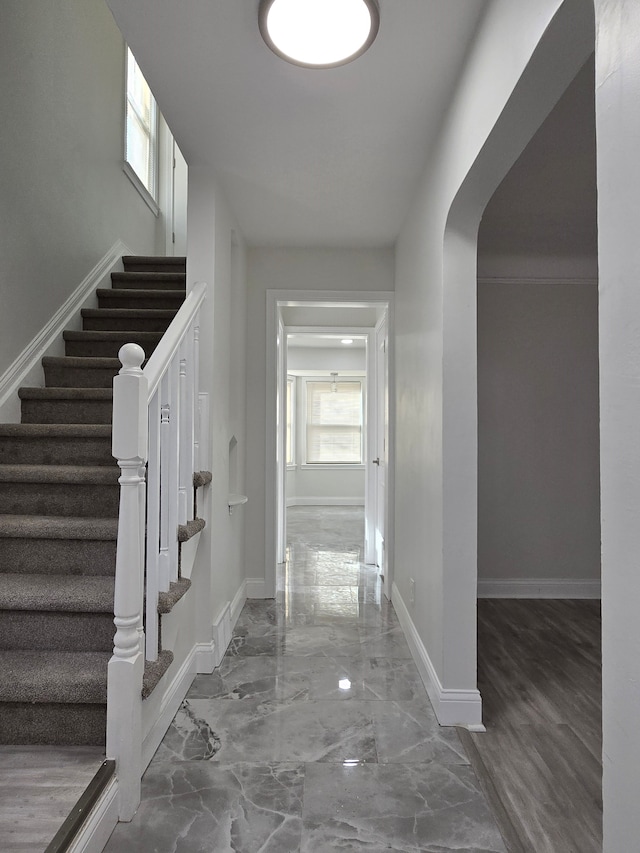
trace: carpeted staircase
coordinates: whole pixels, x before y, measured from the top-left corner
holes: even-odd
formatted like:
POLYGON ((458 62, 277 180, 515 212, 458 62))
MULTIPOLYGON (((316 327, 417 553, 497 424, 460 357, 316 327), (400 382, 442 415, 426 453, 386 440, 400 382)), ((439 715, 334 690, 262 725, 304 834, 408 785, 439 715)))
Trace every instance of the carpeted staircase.
MULTIPOLYGON (((185 298, 185 258, 125 257, 125 272, 112 274, 112 289, 98 289, 99 309, 83 309, 83 331, 64 331, 66 357, 43 359, 45 388, 21 388, 22 423, 0 425, 0 734, 0 743, 26 744, 99 744, 105 741, 107 664, 113 649, 113 598, 120 472, 111 454, 112 378, 119 371, 118 350, 124 343, 137 342, 149 357, 185 298)), ((165 649, 145 673, 144 695, 148 695, 171 662, 172 654, 165 649)), ((190 582, 181 579, 161 599, 159 610, 165 614, 186 591, 190 582)))

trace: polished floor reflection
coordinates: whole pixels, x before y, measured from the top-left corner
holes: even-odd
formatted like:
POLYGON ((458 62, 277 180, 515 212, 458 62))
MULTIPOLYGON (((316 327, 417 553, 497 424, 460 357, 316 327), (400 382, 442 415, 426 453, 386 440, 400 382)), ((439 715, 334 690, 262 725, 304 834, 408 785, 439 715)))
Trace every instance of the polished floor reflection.
POLYGON ((495 853, 506 850, 454 728, 439 728, 391 604, 384 598, 376 571, 362 563, 363 519, 362 508, 296 507, 288 512, 288 558, 279 577, 276 601, 248 601, 238 621, 230 647, 220 667, 213 674, 198 676, 143 779, 143 800, 133 823, 117 827, 106 849, 110 853, 214 853, 232 851, 239 853, 328 853, 332 851, 407 851, 429 853, 495 853))

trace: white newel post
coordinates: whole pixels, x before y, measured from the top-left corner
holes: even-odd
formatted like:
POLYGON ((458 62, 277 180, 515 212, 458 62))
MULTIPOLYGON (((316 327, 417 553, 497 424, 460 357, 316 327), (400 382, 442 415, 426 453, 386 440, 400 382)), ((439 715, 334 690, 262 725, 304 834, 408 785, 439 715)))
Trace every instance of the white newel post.
POLYGON ((107 737, 106 752, 108 758, 115 759, 119 794, 119 820, 131 820, 140 802, 142 730, 141 725, 141 693, 144 668, 144 636, 142 631, 144 514, 143 504, 144 468, 147 458, 148 424, 148 383, 140 368, 145 357, 143 349, 135 344, 127 344, 118 352, 122 367, 113 384, 113 425, 112 452, 120 468, 120 500, 114 600, 114 622, 116 627, 113 655, 108 665, 107 737))

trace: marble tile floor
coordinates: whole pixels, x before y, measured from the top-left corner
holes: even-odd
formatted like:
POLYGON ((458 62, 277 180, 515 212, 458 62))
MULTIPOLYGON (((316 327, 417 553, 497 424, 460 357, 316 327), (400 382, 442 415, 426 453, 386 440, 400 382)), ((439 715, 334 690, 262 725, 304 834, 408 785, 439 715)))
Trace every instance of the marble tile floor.
POLYGON ((107 853, 325 853, 332 851, 410 851, 414 853, 504 853, 505 847, 455 729, 439 727, 392 607, 383 596, 377 572, 362 561, 363 515, 361 507, 303 507, 288 511, 288 559, 279 576, 276 600, 247 602, 235 627, 233 639, 220 667, 211 675, 198 675, 143 779, 142 803, 132 823, 117 826, 106 848, 107 853))
POLYGON ((54 836, 98 770, 104 759, 103 747, 0 746, 0 852, 5 853, 42 853, 54 836))

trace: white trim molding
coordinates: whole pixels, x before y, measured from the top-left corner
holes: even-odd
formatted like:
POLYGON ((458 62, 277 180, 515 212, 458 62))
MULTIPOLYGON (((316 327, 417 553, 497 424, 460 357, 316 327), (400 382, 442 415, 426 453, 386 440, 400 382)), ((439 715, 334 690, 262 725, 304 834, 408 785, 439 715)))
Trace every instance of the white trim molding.
POLYGON ((508 598, 531 599, 601 599, 601 581, 593 579, 564 579, 548 578, 544 579, 524 578, 494 579, 478 579, 478 587, 477 592, 478 598, 508 598))
MULTIPOLYGON (((364 496, 344 497, 312 497, 295 497, 287 498, 287 506, 364 506, 364 496)), ((256 596, 247 596, 250 597, 258 597, 256 596)))
POLYGON ((247 578, 245 582, 245 595, 246 599, 265 599, 273 596, 267 594, 266 584, 264 578, 247 578))
POLYGON ((444 726, 461 726, 473 731, 485 731, 482 721, 482 702, 480 692, 476 689, 452 689, 443 687, 433 664, 397 587, 394 582, 392 589, 392 597, 393 605, 406 637, 409 647, 426 689, 439 723, 444 726))
MULTIPOLYGON (((93 300, 97 288, 102 286, 111 287, 110 272, 122 269, 122 256, 133 253, 123 241, 118 240, 98 262, 74 290, 46 324, 0 377, 0 411, 16 395, 19 387, 25 384, 42 385, 41 360, 43 356, 62 354, 62 333, 72 321, 78 322, 79 310, 93 300)), ((19 420, 19 402, 16 397, 16 412, 19 420)), ((11 415, 3 413, 3 421, 11 415)))

